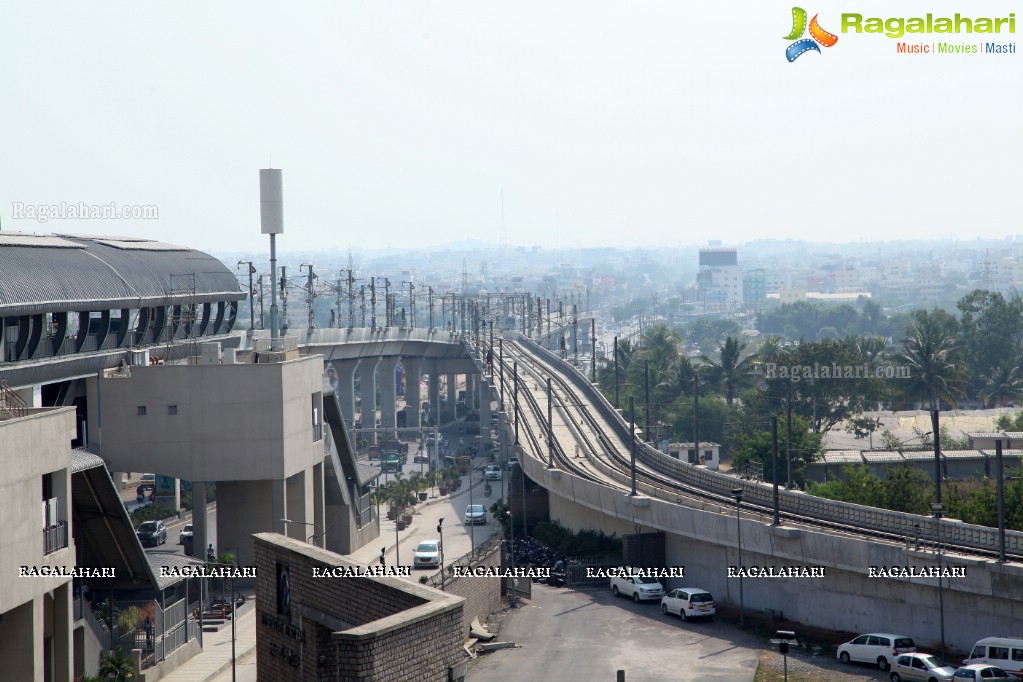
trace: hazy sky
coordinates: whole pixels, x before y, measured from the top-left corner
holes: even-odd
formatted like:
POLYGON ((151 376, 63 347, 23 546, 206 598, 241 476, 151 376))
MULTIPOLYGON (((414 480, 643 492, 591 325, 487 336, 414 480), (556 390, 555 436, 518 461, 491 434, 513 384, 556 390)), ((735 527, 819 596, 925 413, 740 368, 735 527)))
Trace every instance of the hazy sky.
MULTIPOLYGON (((3 94, 0 145, 0 219, 4 230, 122 234, 162 239, 206 250, 266 248, 259 230, 258 169, 271 165, 284 169, 285 225, 281 249, 419 247, 467 238, 501 241, 501 190, 507 243, 549 246, 682 244, 772 238, 843 240, 1021 234, 1023 42, 1009 55, 898 55, 895 39, 840 33, 838 45, 786 62, 792 4, 778 1, 736 3, 563 1, 499 3, 435 2, 15 2, 0 15, 0 84, 3 94), (157 205, 159 220, 15 220, 16 206, 62 203, 157 205)), ((1023 31, 1023 11, 1010 2, 838 0, 804 8, 837 34, 842 11, 882 17, 953 14, 999 17, 1017 10, 1018 35, 1023 31)), ((919 37, 978 42, 978 35, 919 37)))

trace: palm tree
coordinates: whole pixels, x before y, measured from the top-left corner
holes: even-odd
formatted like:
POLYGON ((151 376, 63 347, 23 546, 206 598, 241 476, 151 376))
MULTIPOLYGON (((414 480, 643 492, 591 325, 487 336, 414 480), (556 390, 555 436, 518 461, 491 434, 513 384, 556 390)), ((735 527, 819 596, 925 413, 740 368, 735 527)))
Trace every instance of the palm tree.
POLYGON ((993 368, 990 376, 982 374, 981 379, 985 387, 977 394, 984 402, 985 406, 997 408, 1016 401, 1023 395, 1023 375, 1019 366, 1014 366, 1006 361, 993 368))
POLYGON ((663 373, 679 358, 679 348, 682 340, 678 333, 669 328, 665 323, 650 325, 643 334, 642 348, 640 352, 641 359, 648 361, 654 371, 658 373, 663 373))
POLYGON ((903 351, 896 357, 909 368, 910 378, 903 390, 908 398, 930 404, 930 409, 937 409, 941 399, 954 405, 963 394, 963 387, 966 381, 966 366, 962 360, 957 340, 943 328, 936 316, 925 313, 917 316, 917 322, 910 328, 908 336, 902 341, 903 351))
POLYGON ((723 342, 719 343, 718 361, 716 361, 704 355, 699 358, 707 367, 707 371, 712 382, 716 383, 723 392, 728 406, 732 406, 735 395, 742 389, 752 385, 754 365, 757 358, 756 354, 742 355, 748 344, 729 335, 723 342))
POLYGON ((76 682, 104 682, 105 678, 98 675, 93 675, 86 673, 75 678, 76 682))
POLYGON ((125 651, 123 647, 118 646, 116 649, 104 655, 101 659, 98 672, 101 677, 106 679, 113 675, 116 682, 123 682, 138 675, 138 670, 129 653, 125 651))

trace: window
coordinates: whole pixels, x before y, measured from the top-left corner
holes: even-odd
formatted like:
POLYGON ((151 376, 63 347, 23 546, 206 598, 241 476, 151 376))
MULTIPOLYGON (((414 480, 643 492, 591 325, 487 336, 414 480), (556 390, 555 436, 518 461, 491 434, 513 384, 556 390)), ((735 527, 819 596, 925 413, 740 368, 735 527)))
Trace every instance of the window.
POLYGON ((1004 660, 1008 660, 1009 655, 1009 651, 1008 647, 997 647, 993 646, 989 648, 989 652, 988 657, 991 659, 1004 660))
POLYGON ((167 408, 167 414, 173 416, 178 414, 178 407, 175 403, 175 405, 168 405, 167 408))
POLYGON ((1023 649, 1019 649, 1013 648, 1012 651, 1012 660, 1018 662, 1023 661, 1023 649))
POLYGON ((867 635, 863 635, 853 640, 852 644, 859 645, 865 645, 868 643, 868 639, 871 639, 867 635))
POLYGON ((143 405, 144 406, 137 406, 137 416, 146 416, 147 412, 147 408, 143 405))
POLYGON ((970 658, 986 658, 986 647, 981 645, 982 646, 976 646, 971 654, 970 658))
POLYGON ((912 667, 915 669, 926 670, 926 666, 924 664, 920 659, 914 658, 912 661, 912 667))

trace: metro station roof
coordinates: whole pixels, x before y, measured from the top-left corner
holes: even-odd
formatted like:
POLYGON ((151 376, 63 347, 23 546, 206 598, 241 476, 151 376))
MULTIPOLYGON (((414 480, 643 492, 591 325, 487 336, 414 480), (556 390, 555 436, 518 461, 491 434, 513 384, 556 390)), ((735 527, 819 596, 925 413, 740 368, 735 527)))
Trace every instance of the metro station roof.
POLYGON ((242 299, 245 295, 234 273, 216 258, 194 249, 142 238, 73 235, 66 234, 42 235, 1 231, 0 236, 0 318, 49 312, 148 307, 242 299))

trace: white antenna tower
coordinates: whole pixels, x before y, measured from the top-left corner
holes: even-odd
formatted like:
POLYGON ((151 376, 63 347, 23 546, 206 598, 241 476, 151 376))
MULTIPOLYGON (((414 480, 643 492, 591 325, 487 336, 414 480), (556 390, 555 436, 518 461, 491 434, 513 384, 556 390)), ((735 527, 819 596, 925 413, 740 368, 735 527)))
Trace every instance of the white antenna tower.
POLYGON ((505 220, 504 199, 504 191, 502 187, 501 192, 501 219, 500 236, 501 246, 504 247, 507 245, 506 228, 505 220))

